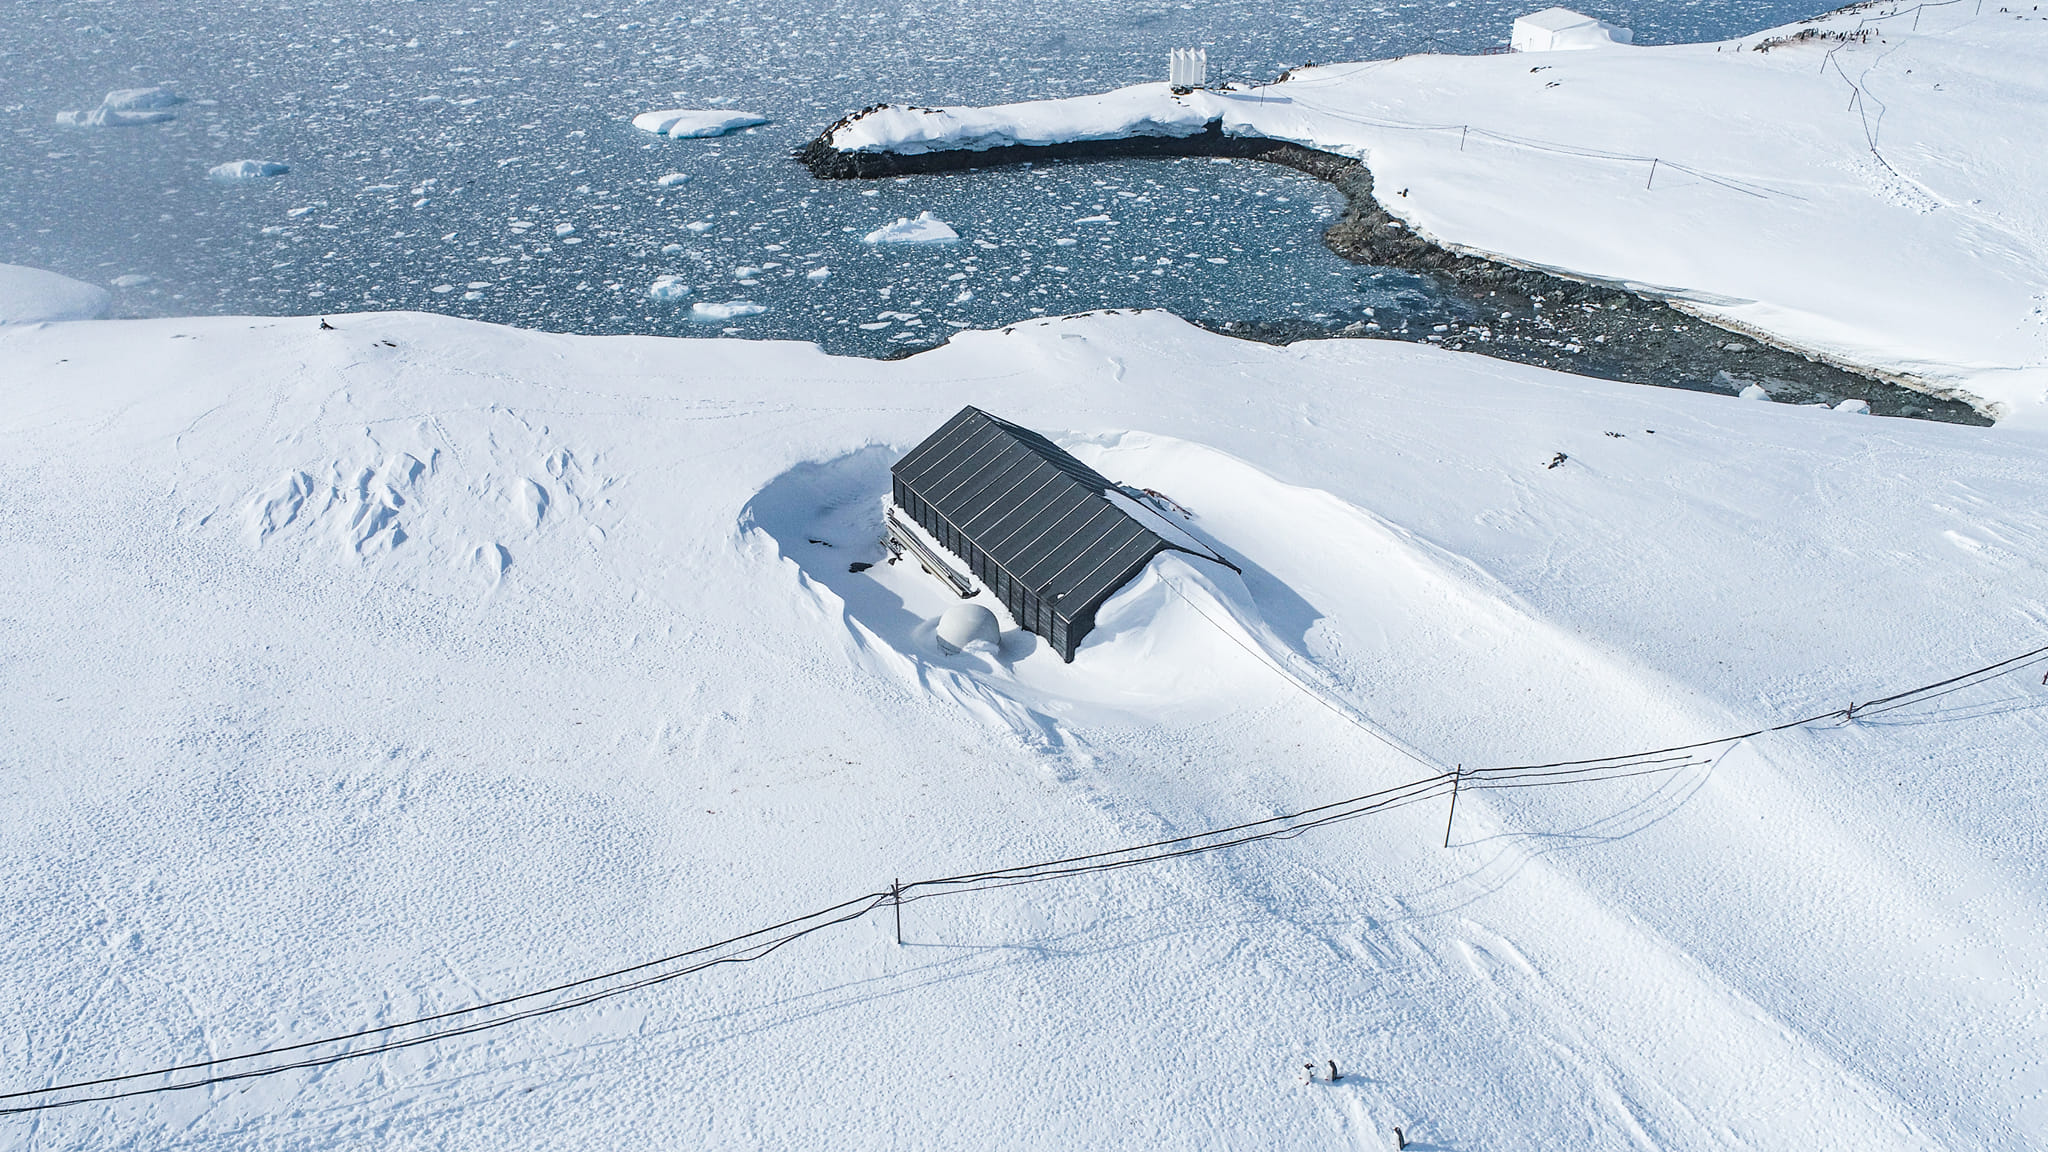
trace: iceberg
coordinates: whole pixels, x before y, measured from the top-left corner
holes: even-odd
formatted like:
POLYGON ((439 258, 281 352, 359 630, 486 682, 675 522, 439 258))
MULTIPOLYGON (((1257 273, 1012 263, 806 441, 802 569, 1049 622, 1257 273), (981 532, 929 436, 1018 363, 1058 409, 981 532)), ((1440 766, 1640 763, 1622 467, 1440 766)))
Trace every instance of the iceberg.
POLYGON ((225 183, 279 176, 289 172, 289 166, 279 162, 244 159, 221 164, 209 169, 208 175, 211 180, 225 183))
POLYGON ((940 220, 929 211, 925 211, 915 218, 901 218, 866 235, 863 239, 867 244, 950 244, 959 241, 959 235, 951 226, 940 220))
POLYGON ((716 110, 673 109, 647 112, 635 116, 632 122, 636 128, 673 139, 717 137, 739 129, 769 123, 767 118, 751 114, 716 110))
POLYGON ((750 301, 736 300, 723 303, 703 302, 692 305, 691 320, 703 323, 721 323, 740 317, 758 314, 767 311, 767 306, 750 301))
POLYGON ((77 127, 108 127, 131 126, 169 121, 176 118, 176 113, 170 108, 185 101, 164 86, 115 90, 107 93, 98 108, 58 112, 55 118, 57 123, 77 127))

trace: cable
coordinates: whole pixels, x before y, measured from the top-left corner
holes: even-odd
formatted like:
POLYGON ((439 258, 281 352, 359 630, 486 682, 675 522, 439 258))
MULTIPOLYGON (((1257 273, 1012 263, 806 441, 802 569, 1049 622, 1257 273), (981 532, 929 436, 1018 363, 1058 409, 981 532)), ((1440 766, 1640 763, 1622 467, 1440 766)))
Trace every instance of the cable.
MULTIPOLYGON (((216 1075, 184 1082, 128 1090, 77 1099, 0 1108, 0 1116, 189 1089, 329 1065, 399 1050, 504 1026, 576 1008, 662 983, 721 964, 747 963, 764 958, 789 943, 823 929, 863 917, 890 897, 885 892, 862 898, 867 906, 756 946, 751 955, 714 958, 672 972, 642 979, 616 988, 593 993, 555 1005, 531 1009, 505 1017, 355 1051, 250 1070, 216 1075)), ((162 1073, 138 1073, 123 1076, 6 1095, 10 1097, 60 1091, 87 1083, 106 1083, 116 1080, 128 1080, 162 1073)), ((256 1055, 293 1050, 346 1038, 333 1038, 251 1054, 256 1055)))
MULTIPOLYGON (((635 965, 525 993, 379 1027, 287 1045, 272 1047, 208 1060, 42 1088, 0 1093, 0 1101, 64 1090, 104 1085, 147 1077, 172 1074, 382 1034, 517 1003, 622 976, 721 948, 847 908, 882 893, 861 897, 724 940, 635 965)), ((0 1116, 12 1110, 0 1108, 0 1116)))
POLYGON ((597 975, 475 1005, 339 1035, 144 1071, 0 1093, 0 1102, 38 1098, 0 1108, 3 1116, 198 1088, 354 1060, 493 1029, 589 1005, 721 965, 751 963, 811 934, 862 918, 881 907, 941 896, 1037 883, 1197 855, 1266 840, 1290 839, 1310 830, 1435 799, 1451 788, 1493 790, 1602 782, 1681 770, 1712 762, 1701 757, 1672 755, 1834 719, 1848 720, 1910 706, 2001 677, 2048 659, 2048 645, 1942 680, 1857 705, 1732 736, 1650 751, 1571 761, 1444 772, 1283 815, 1134 846, 897 885, 892 891, 871 893, 718 942, 597 975), (59 1094, 241 1063, 444 1022, 640 973, 692 957, 703 957, 692 963, 490 1019, 476 1020, 347 1052, 70 1099, 41 1099, 59 1094), (734 954, 706 956, 739 945, 734 954))

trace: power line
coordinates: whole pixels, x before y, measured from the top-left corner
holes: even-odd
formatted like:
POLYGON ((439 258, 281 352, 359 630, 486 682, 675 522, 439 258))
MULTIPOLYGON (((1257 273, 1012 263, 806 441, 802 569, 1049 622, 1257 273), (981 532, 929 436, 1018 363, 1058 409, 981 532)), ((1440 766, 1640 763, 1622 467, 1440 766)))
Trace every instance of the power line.
POLYGON ((1291 813, 1134 846, 896 885, 718 942, 578 980, 384 1026, 207 1060, 0 1094, 1 1116, 180 1091, 335 1064, 498 1028, 596 1003, 721 965, 751 963, 811 934, 862 918, 879 907, 927 898, 1044 882, 1203 854, 1261 841, 1293 838, 1310 830, 1435 799, 1454 787, 1488 790, 1594 783, 1680 770, 1711 762, 1692 751, 1829 720, 1851 721, 1864 714, 1880 714, 1979 685, 2048 659, 2048 645, 1933 683, 1857 705, 1735 735, 1657 750, 1573 761, 1493 767, 1438 774, 1291 813), (365 1048, 249 1068, 218 1071, 184 1080, 59 1099, 48 1097, 257 1061, 376 1036, 387 1038, 365 1048), (486 1019, 474 1019, 482 1012, 573 991, 566 999, 486 1019), (467 1017, 468 1021, 406 1038, 392 1034, 467 1017), (627 976, 635 978, 607 987, 596 986, 627 976))

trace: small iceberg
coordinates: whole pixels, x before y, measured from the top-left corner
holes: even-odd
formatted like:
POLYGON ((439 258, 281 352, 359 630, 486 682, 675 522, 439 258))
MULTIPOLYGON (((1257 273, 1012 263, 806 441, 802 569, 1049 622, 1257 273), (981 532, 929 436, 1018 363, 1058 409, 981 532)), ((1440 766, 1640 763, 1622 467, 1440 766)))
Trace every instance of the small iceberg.
POLYGON ((226 183, 280 176, 289 172, 288 166, 279 162, 243 159, 215 166, 209 170, 208 177, 214 181, 226 183))
POLYGON ((736 300, 723 303, 700 302, 692 305, 691 320, 703 323, 721 323, 740 317, 758 314, 768 311, 766 306, 749 301, 736 300))
POLYGON ((662 187, 672 187, 691 181, 691 175, 683 173, 672 172, 657 178, 657 184, 662 187))
POLYGON ((132 112, 169 108, 185 101, 165 86, 149 87, 109 91, 103 99, 102 107, 115 111, 132 112))
POLYGON ((675 139, 717 137, 739 129, 769 123, 767 118, 744 113, 714 110, 673 109, 647 112, 635 116, 632 122, 636 128, 675 139))
POLYGON ((663 275, 656 278, 650 286, 648 293, 651 298, 663 301, 677 300, 691 293, 692 287, 677 275, 663 275))
POLYGON ((903 218, 867 234, 863 239, 867 244, 948 244, 957 242, 960 236, 951 226, 940 220, 929 211, 924 211, 915 219, 903 218))
POLYGON ((142 125, 173 120, 177 114, 170 109, 185 101, 166 87, 154 87, 116 90, 107 92, 99 108, 59 112, 56 117, 56 123, 77 127, 112 127, 142 125))

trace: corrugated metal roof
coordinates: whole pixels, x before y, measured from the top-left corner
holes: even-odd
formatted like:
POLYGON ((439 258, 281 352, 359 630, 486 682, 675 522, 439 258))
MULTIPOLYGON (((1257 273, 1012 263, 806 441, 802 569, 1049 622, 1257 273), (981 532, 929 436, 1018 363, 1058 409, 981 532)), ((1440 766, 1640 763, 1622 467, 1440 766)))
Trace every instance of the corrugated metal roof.
POLYGON ((1019 624, 1041 634, 1068 659, 1093 624, 1095 610, 1160 551, 1174 546, 1104 496, 1115 485, 1043 436, 970 406, 963 409, 892 467, 898 505, 998 592, 1019 624))

